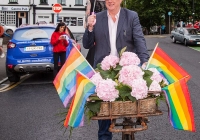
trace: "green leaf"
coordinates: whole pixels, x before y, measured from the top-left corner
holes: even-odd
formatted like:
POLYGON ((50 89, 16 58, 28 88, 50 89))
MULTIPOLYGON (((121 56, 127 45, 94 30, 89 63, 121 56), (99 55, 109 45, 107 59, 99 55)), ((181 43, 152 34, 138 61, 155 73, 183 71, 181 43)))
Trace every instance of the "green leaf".
POLYGON ((97 96, 90 96, 89 99, 91 101, 102 101, 102 99, 101 99, 97 96))
POLYGON ((118 63, 117 66, 114 68, 112 68, 116 71, 120 71, 122 69, 122 65, 121 67, 118 63))
POLYGON ((153 74, 153 72, 149 70, 144 70, 143 69, 144 73, 143 77, 151 77, 153 74))
POLYGON ((135 100, 137 99, 130 94, 128 97, 128 99, 132 101, 133 102, 137 101, 135 100))
POLYGON ((99 70, 103 70, 101 68, 101 63, 98 63, 97 65, 97 69, 99 70))
POLYGON ((152 74, 153 76, 153 72, 149 70, 144 70, 144 72, 143 79, 147 82, 147 86, 150 87, 150 86, 153 81, 151 79, 152 74))
POLYGON ((132 90, 131 87, 130 87, 127 85, 120 84, 119 86, 116 86, 116 88, 119 92, 119 96, 121 96, 117 99, 119 100, 123 100, 124 102, 126 99, 130 94, 132 90), (120 98, 121 98, 122 99, 120 99, 120 98))
POLYGON ((101 102, 103 101, 96 101, 94 102, 87 102, 87 105, 88 109, 95 113, 99 112, 100 110, 101 102))
POLYGON ((103 79, 105 79, 109 78, 110 72, 109 70, 106 71, 100 70, 100 74, 103 79))
POLYGON ((122 55, 124 51, 125 53, 125 51, 127 47, 126 47, 122 48, 122 50, 120 52, 120 58, 122 55))

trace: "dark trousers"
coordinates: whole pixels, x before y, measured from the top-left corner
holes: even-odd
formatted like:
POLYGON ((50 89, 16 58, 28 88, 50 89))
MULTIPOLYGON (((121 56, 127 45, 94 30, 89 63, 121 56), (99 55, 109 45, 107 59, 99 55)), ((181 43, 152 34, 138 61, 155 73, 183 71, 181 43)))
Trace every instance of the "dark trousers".
POLYGON ((66 60, 66 52, 55 52, 53 53, 54 65, 54 78, 56 76, 60 69, 64 64, 66 60), (60 68, 58 65, 60 59, 60 68))
POLYGON ((112 133, 108 131, 111 123, 111 120, 98 120, 99 129, 98 132, 98 140, 112 140, 112 133))

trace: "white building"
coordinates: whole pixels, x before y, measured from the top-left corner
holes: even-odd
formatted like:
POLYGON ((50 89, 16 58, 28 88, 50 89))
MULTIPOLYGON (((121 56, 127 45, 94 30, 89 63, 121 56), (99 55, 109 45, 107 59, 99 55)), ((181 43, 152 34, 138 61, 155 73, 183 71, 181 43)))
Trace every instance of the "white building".
POLYGON ((58 22, 62 21, 67 23, 71 31, 75 33, 80 33, 84 32, 85 11, 86 5, 86 0, 5 0, 1 2, 0 9, 0 22, 1 22, 7 25, 10 25, 18 27, 22 24, 28 23, 29 24, 34 24, 41 21, 44 21, 48 23, 51 22, 56 24, 58 22), (52 9, 52 6, 56 3, 60 3, 62 6, 62 10, 59 14, 55 13, 52 9))

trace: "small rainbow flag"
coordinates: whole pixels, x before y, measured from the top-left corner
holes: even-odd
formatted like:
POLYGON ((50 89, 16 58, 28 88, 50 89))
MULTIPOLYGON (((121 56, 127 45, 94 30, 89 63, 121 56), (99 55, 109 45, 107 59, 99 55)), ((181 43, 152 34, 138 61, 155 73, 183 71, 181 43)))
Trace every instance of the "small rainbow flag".
POLYGON ((74 128, 79 126, 83 126, 84 111, 84 107, 87 99, 90 95, 95 93, 95 86, 91 81, 91 80, 84 76, 84 75, 77 71, 76 77, 77 85, 77 89, 69 108, 68 113, 65 120, 64 125, 66 127, 70 126, 74 128))
POLYGON ((183 69, 172 59, 160 48, 158 46, 158 44, 157 44, 151 56, 147 65, 146 69, 152 68, 156 68, 167 80, 170 83, 168 84, 175 83, 173 82, 180 80, 178 79, 186 78, 187 82, 190 78, 190 75, 183 69))
POLYGON ((186 130, 194 132, 196 131, 195 128, 194 118, 193 111, 189 94, 188 87, 187 87, 185 78, 184 78, 180 80, 161 89, 164 91, 168 103, 169 109, 169 116, 171 124, 175 129, 184 130, 186 130))
POLYGON ((75 93, 76 89, 76 81, 75 76, 76 78, 76 73, 72 71, 74 71, 76 69, 85 75, 89 78, 93 76, 91 75, 94 75, 95 71, 90 65, 85 58, 75 46, 74 46, 70 52, 68 58, 63 66, 60 70, 53 82, 54 85, 58 93, 58 94, 64 105, 66 107, 72 97, 75 93))

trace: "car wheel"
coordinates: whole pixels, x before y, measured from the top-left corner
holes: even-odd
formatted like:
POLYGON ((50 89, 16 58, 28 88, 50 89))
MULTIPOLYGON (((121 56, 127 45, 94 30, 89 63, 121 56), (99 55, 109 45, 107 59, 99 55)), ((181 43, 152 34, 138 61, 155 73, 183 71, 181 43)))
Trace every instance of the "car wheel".
POLYGON ((7 32, 5 33, 12 34, 13 34, 13 31, 10 29, 9 29, 5 31, 7 32))
POLYGON ((188 44, 186 38, 184 41, 184 45, 187 46, 188 44))
POLYGON ((6 73, 9 81, 12 82, 19 82, 20 81, 20 77, 16 72, 12 72, 6 68, 6 73))
POLYGON ((176 43, 176 41, 175 37, 172 37, 173 43, 176 43))

